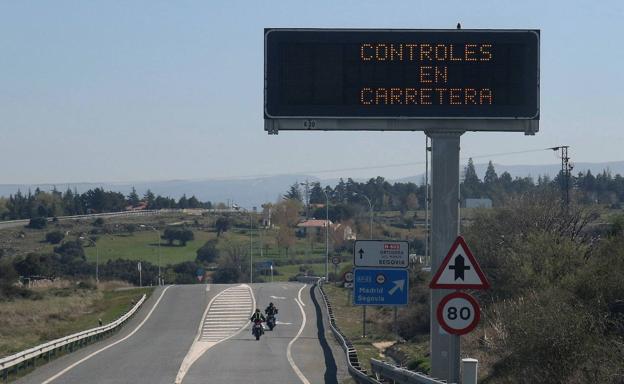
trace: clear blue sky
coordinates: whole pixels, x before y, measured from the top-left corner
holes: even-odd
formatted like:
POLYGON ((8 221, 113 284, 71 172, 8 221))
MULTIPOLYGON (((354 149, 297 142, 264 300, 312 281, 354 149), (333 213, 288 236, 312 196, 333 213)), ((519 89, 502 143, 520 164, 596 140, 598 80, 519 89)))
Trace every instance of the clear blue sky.
MULTIPOLYGON (((0 183, 24 183, 222 178, 232 176, 297 172, 424 161, 424 134, 387 132, 286 132, 270 137, 263 130, 263 27, 453 28, 459 20, 465 28, 541 28, 541 132, 530 138, 517 133, 466 133, 462 139, 462 157, 569 144, 573 161, 623 161, 624 129, 624 48, 624 1, 360 1, 127 1, 4 1, 0 4, 0 183)), ((424 166, 413 166, 319 174, 323 177, 345 176, 366 177, 380 175, 390 178, 421 173, 424 166)), ((557 162, 553 152, 491 158, 496 162, 506 164, 536 164, 557 162)))

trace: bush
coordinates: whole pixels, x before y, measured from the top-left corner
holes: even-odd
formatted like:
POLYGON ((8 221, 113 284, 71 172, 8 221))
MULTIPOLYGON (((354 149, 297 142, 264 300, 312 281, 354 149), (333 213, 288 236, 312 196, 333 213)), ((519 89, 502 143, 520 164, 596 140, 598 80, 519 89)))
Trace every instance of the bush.
POLYGON ((93 226, 100 227, 101 227, 105 224, 105 220, 101 217, 97 217, 93 222, 93 226))
POLYGON ((196 255, 197 253, 196 259, 198 262, 207 263, 211 263, 215 262, 218 258, 219 252, 216 246, 218 242, 215 240, 209 240, 201 247, 197 250, 196 255))
POLYGON ((34 218, 31 218, 27 227, 33 229, 44 229, 47 225, 47 219, 44 217, 38 217, 34 218))
POLYGON ((49 232, 47 233, 45 238, 47 243, 54 244, 58 244, 63 240, 65 236, 63 232, 59 231, 52 231, 54 232, 49 232))
POLYGON ((218 268, 212 276, 213 283, 220 284, 238 283, 241 277, 240 271, 236 268, 218 268))
POLYGON ((73 259, 77 259, 86 260, 84 250, 80 241, 76 240, 77 241, 68 241, 59 246, 54 248, 54 252, 62 256, 63 260, 70 261, 73 259))
POLYGON ((232 224, 230 219, 227 217, 222 216, 217 219, 215 223, 215 228, 217 232, 218 237, 223 233, 229 230, 232 224))
POLYGON ((556 289, 543 292, 536 292, 499 305, 498 311, 501 315, 506 337, 499 347, 499 352, 505 357, 494 365, 494 375, 505 382, 510 379, 515 383, 566 383, 575 382, 610 383, 613 372, 609 373, 609 361, 621 361, 621 357, 617 358, 608 351, 608 342, 602 338, 603 328, 588 308, 581 304, 568 292, 556 289))
POLYGON ((194 239, 194 234, 190 229, 174 227, 170 227, 165 229, 163 236, 161 236, 162 239, 167 240, 169 245, 173 245, 173 242, 177 240, 181 246, 185 246, 187 242, 194 239))

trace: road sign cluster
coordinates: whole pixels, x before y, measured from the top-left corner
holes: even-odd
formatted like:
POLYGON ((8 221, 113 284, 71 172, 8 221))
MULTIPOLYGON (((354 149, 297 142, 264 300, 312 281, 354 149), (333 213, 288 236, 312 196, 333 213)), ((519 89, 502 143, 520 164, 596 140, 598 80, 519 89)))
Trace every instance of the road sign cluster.
MULTIPOLYGON (((458 236, 447 255, 434 275, 430 284, 430 289, 489 289, 489 284, 477 261, 462 236, 458 236)), ((440 302, 436 310, 436 316, 441 327, 450 334, 459 335, 471 332, 478 324, 480 317, 480 307, 475 298, 466 293, 457 291, 445 296, 440 302)))
POLYGON ((409 264, 409 246, 407 241, 359 240, 354 245, 354 272, 352 278, 354 283, 353 301, 354 305, 389 305, 394 306, 407 305, 408 299, 409 276, 407 268, 409 264))

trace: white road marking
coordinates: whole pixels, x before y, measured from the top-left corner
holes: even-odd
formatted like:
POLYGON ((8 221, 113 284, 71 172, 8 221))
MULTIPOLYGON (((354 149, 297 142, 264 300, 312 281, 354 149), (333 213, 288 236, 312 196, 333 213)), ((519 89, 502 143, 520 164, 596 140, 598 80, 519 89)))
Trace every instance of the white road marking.
POLYGON ((305 284, 304 287, 303 287, 299 290, 298 295, 299 303, 301 303, 301 305, 305 306, 305 302, 304 304, 301 297, 301 293, 303 289, 307 284, 305 284))
POLYGON ((282 300, 286 299, 286 297, 276 296, 270 296, 270 298, 275 299, 282 300))
POLYGON ((288 322, 286 322, 276 321, 276 325, 292 325, 292 323, 288 322))
MULTIPOLYGON (((292 357, 291 349, 292 345, 299 337, 303 331, 306 324, 306 315, 303 307, 303 303, 297 299, 294 300, 298 305, 302 315, 302 323, 300 328, 298 332, 294 338, 290 341, 287 347, 287 359, 292 368, 303 384, 310 384, 310 383, 297 366, 294 361, 292 357)), ((298 297, 300 297, 301 291, 308 285, 306 284, 299 290, 298 297)))
POLYGON ((181 384, 186 374, 193 364, 209 349, 213 346, 223 341, 235 336, 245 328, 249 318, 255 305, 255 297, 251 288, 248 285, 244 284, 239 286, 226 289, 213 298, 209 303, 202 317, 196 338, 191 346, 180 367, 175 380, 175 384, 181 384), (247 306, 247 312, 240 308, 247 306))
POLYGON ((208 292, 209 292, 211 287, 210 284, 206 284, 206 286, 205 291, 208 292))
POLYGON ((171 286, 167 286, 161 293, 158 299, 154 304, 149 312, 143 320, 133 331, 123 338, 100 349, 90 354, 71 365, 67 367, 55 375, 42 382, 42 384, 47 384, 55 380, 67 372, 85 361, 98 354, 126 340, 135 334, 145 323, 150 317, 158 305, 162 298, 165 293, 171 286))

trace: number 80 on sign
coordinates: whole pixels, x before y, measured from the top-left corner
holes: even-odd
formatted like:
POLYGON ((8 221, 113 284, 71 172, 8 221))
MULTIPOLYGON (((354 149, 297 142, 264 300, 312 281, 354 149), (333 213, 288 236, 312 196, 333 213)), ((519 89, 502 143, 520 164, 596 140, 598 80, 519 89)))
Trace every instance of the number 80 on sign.
POLYGON ((444 297, 440 302, 437 308, 437 318, 440 325, 444 330, 451 334, 460 335, 466 334, 472 331, 478 325, 480 318, 480 308, 477 301, 471 296, 462 292, 454 292, 444 297))

